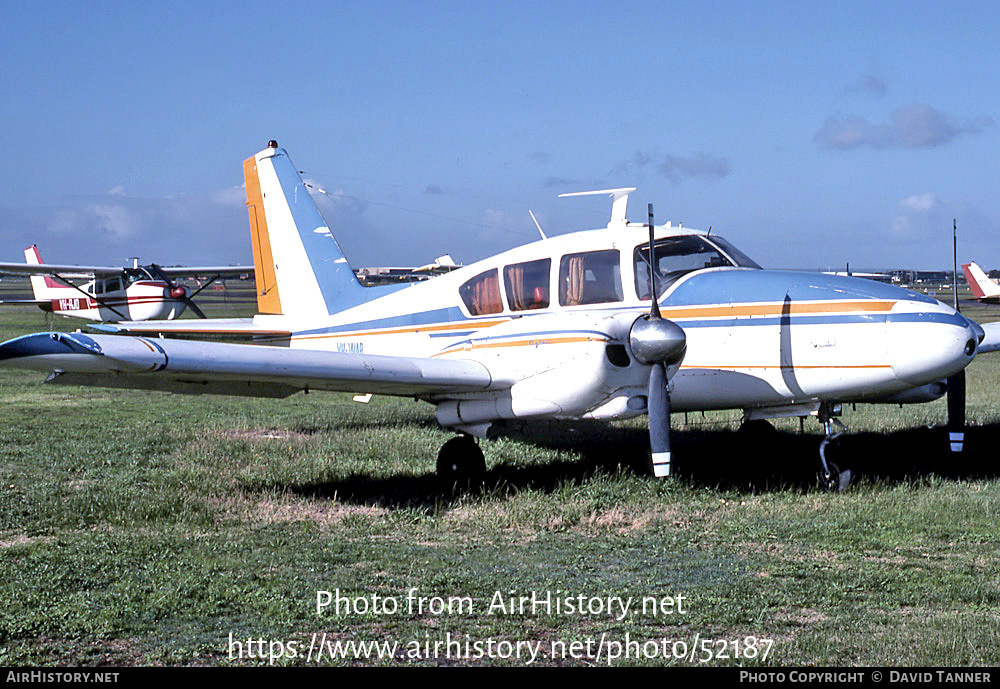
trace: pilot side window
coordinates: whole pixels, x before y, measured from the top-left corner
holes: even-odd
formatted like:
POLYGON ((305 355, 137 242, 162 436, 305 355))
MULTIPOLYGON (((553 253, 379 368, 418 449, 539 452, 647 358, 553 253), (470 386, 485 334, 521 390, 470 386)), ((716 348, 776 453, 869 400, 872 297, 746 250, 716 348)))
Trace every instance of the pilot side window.
POLYGON ((559 303, 564 306, 571 306, 622 301, 623 295, 620 272, 620 255, 618 250, 604 250, 565 255, 560 261, 559 286, 559 303))
POLYGON ((474 316, 478 315, 498 313, 502 311, 503 307, 499 285, 499 277, 497 269, 493 269, 480 274, 464 283, 459 289, 460 295, 470 314, 474 316))
POLYGON ((523 310, 541 309, 549 307, 549 280, 551 259, 542 259, 534 261, 509 265, 504 268, 504 278, 509 308, 514 311, 523 310))

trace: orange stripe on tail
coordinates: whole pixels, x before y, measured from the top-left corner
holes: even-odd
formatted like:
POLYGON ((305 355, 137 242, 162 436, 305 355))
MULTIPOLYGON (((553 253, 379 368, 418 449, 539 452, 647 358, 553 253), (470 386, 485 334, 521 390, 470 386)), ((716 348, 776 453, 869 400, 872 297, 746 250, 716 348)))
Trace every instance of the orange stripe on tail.
POLYGON ((249 219, 256 280, 258 311, 262 314, 282 314, 281 305, 263 202, 257 170, 255 157, 251 156, 243 162, 249 219))

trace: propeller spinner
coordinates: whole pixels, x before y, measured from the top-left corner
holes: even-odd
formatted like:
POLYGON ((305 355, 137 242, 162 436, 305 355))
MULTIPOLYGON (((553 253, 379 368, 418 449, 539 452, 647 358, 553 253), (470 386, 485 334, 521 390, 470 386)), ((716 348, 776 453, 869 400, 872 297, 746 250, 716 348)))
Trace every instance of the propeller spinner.
POLYGON ((178 284, 163 272, 159 265, 152 264, 146 268, 157 277, 167 283, 170 297, 182 302, 195 313, 198 317, 203 319, 207 318, 203 311, 196 305, 192 297, 198 293, 190 294, 187 288, 178 284))

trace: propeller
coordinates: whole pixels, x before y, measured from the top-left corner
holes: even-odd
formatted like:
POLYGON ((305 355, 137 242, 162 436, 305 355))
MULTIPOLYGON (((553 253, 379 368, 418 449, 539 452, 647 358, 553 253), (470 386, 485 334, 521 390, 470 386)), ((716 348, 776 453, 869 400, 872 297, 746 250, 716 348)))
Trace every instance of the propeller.
MULTIPOLYGON (((948 420, 947 425, 951 452, 958 453, 963 452, 965 429, 966 395, 966 385, 965 370, 963 369, 947 379, 947 406, 948 420)), ((953 308, 960 313, 957 291, 957 220, 953 220, 953 261, 954 265, 953 280, 953 308)), ((979 342, 984 338, 979 337, 979 342)))
POLYGON ((188 289, 181 285, 176 284, 157 264, 151 264, 148 268, 149 272, 155 273, 157 277, 167 283, 169 294, 171 298, 182 302, 196 314, 200 319, 206 319, 207 317, 201 309, 193 302, 193 297, 199 293, 204 287, 191 294, 188 293, 188 289))
POLYGON ((654 230, 652 204, 648 204, 649 248, 649 270, 651 297, 650 313, 635 320, 629 332, 629 343, 634 358, 642 364, 651 366, 648 387, 647 408, 651 453, 654 475, 658 477, 669 476, 671 459, 670 440, 670 399, 668 387, 668 367, 681 361, 686 351, 686 336, 682 328, 675 323, 662 317, 658 304, 658 292, 656 288, 656 271, 654 267, 654 230))

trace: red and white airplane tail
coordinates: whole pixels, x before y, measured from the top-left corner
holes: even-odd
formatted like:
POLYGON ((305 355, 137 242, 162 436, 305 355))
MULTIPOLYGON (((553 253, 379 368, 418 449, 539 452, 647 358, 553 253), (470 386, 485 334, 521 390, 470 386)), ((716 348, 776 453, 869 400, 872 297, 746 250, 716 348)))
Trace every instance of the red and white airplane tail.
MULTIPOLYGON (((48 275, 31 275, 30 282, 35 300, 48 301, 65 297, 71 293, 75 296, 80 296, 74 289, 68 286, 61 284, 48 275)), ((24 250, 26 263, 30 265, 43 265, 39 250, 35 244, 24 250)))
POLYGON ((975 297, 981 301, 991 303, 1000 303, 1000 286, 993 282, 975 262, 961 266, 966 277, 969 286, 975 297))

